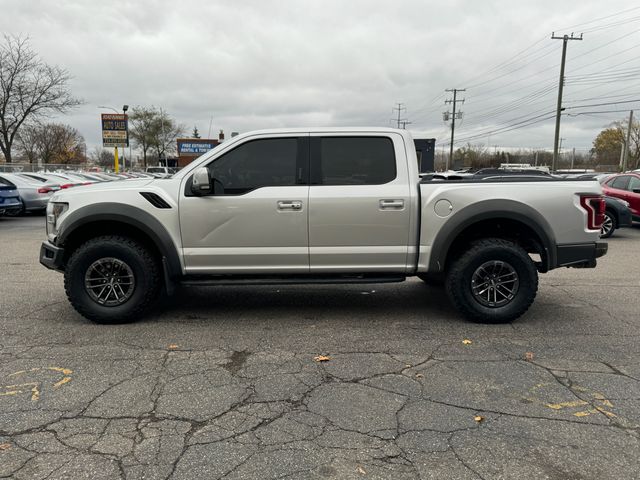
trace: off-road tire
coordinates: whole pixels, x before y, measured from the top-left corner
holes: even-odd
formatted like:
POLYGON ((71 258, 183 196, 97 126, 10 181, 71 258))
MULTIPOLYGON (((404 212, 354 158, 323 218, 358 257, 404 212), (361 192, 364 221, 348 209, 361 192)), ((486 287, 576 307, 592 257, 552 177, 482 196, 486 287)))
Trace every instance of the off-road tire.
POLYGON ((505 323, 513 321, 525 313, 535 298, 538 286, 538 273, 534 263, 525 250, 513 242, 496 238, 487 238, 475 242, 452 263, 447 273, 446 288, 448 296, 455 307, 469 320, 481 323, 505 323), (502 306, 485 306, 473 295, 472 278, 477 269, 484 264, 492 261, 506 262, 517 274, 519 285, 517 291, 510 302, 502 306))
POLYGON ((138 320, 157 299, 161 290, 161 271, 157 260, 146 247, 128 237, 115 236, 100 236, 89 240, 81 245, 73 252, 66 265, 64 278, 65 290, 68 298, 73 307, 83 316, 97 323, 108 324, 126 323, 138 320), (92 264, 103 258, 114 258, 126 263, 133 273, 135 281, 135 287, 132 294, 124 303, 114 306, 101 305, 92 299, 85 287, 85 274, 92 264))
MULTIPOLYGON (((610 219, 611 223, 611 227, 609 231, 603 234, 601 229, 600 239, 601 238, 610 238, 613 234, 614 232, 617 228, 617 223, 615 215, 608 211, 605 211, 604 215, 610 219)), ((607 218, 605 218, 605 223, 607 220, 607 218)))

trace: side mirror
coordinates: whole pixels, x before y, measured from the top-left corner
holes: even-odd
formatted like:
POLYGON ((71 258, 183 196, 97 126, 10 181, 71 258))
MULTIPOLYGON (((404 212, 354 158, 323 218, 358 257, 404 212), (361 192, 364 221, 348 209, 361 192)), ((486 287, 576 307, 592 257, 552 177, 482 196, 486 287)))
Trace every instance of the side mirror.
POLYGON ((204 195, 212 193, 212 185, 211 180, 209 175, 209 171, 206 167, 203 167, 196 169, 193 175, 192 180, 191 190, 194 195, 204 195))

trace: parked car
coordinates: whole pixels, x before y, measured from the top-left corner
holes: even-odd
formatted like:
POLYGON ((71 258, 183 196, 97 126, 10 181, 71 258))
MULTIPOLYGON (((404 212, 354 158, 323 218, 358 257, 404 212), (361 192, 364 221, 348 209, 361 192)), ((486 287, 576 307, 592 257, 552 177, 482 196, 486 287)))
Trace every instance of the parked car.
POLYGON ((0 177, 0 215, 14 215, 19 213, 23 207, 17 188, 14 184, 0 177))
POLYGON ((170 167, 158 166, 151 166, 146 168, 145 173, 150 174, 157 178, 166 178, 171 176, 176 170, 170 167))
POLYGON ((631 211, 633 222, 640 222, 640 173, 629 172, 610 176, 602 184, 604 192, 607 196, 619 198, 629 203, 629 207, 631 211))
POLYGON ((85 178, 68 173, 57 173, 59 172, 51 173, 47 172, 42 174, 37 174, 38 176, 43 177, 47 179, 52 182, 55 182, 60 184, 61 189, 65 189, 78 186, 85 185, 89 185, 96 182, 89 181, 85 178))
POLYGON ((60 189, 59 185, 48 183, 43 184, 34 179, 30 179, 26 177, 15 174, 11 174, 1 173, 0 177, 5 183, 13 185, 17 188, 20 197, 22 208, 13 214, 20 214, 30 212, 44 213, 48 202, 54 192, 60 189))
POLYGON ((627 201, 620 198, 605 196, 606 206, 605 215, 601 230, 600 238, 607 238, 611 237, 616 229, 626 227, 632 227, 632 214, 627 201))
POLYGON ((534 301, 538 287, 538 274, 560 267, 594 268, 608 246, 598 238, 606 205, 599 182, 567 180, 535 175, 523 179, 503 174, 492 179, 470 177, 454 180, 420 178, 413 139, 406 129, 362 128, 358 129, 325 129, 271 130, 242 134, 206 153, 167 180, 139 179, 58 191, 48 206, 46 241, 40 247, 40 262, 49 268, 64 272, 66 293, 75 310, 86 317, 102 323, 134 321, 155 303, 163 290, 170 295, 177 284, 209 286, 296 283, 355 283, 400 282, 410 277, 444 276, 449 299, 470 320, 494 323, 508 322, 522 315, 534 301))

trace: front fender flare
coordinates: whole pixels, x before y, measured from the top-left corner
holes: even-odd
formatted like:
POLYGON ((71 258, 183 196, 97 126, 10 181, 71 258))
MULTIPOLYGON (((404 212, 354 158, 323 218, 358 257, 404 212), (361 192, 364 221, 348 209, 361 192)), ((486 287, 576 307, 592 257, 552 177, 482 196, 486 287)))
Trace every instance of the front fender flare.
POLYGON ((172 278, 179 276, 183 273, 178 250, 169 233, 160 221, 150 214, 139 208, 129 205, 117 203, 101 203, 82 207, 69 213, 62 223, 56 242, 57 246, 64 246, 65 242, 81 227, 89 223, 104 221, 114 221, 132 226, 143 232, 151 239, 162 255, 164 264, 168 274, 172 278))

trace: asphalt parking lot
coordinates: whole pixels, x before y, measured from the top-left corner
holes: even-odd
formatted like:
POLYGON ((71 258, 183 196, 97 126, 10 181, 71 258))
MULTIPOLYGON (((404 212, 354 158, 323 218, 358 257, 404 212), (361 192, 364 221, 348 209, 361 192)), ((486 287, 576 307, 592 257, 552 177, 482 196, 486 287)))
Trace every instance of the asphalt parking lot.
POLYGON ((360 286, 222 287, 215 289, 185 289, 138 324, 111 326, 94 325, 75 313, 65 298, 62 276, 38 264, 39 245, 44 236, 44 217, 0 218, 0 476, 21 479, 273 479, 418 479, 637 479, 640 462, 640 228, 618 230, 609 242, 609 253, 593 270, 561 269, 542 276, 538 298, 528 313, 512 325, 477 325, 463 321, 444 298, 442 291, 413 280, 402 284, 360 286))

